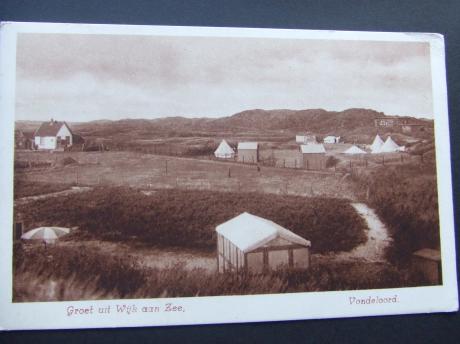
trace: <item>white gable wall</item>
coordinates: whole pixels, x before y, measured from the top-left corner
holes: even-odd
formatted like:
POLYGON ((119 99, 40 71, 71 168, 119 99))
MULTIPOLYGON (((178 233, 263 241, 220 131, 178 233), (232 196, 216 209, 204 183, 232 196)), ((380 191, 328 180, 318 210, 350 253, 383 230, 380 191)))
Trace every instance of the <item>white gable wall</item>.
POLYGON ((63 124, 59 130, 56 136, 61 140, 65 140, 67 136, 68 138, 69 136, 69 145, 72 145, 73 143, 73 138, 71 133, 68 127, 64 124, 63 124))

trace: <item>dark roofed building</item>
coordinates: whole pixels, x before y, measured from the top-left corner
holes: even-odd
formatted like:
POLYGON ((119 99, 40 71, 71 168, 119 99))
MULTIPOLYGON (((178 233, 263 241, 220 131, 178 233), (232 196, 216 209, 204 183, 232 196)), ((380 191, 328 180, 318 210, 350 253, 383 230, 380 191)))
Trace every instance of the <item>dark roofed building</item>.
POLYGON ((34 138, 35 145, 37 149, 46 150, 56 150, 63 149, 70 146, 74 143, 74 135, 69 127, 66 122, 52 120, 47 122, 42 123, 40 127, 35 131, 34 138))

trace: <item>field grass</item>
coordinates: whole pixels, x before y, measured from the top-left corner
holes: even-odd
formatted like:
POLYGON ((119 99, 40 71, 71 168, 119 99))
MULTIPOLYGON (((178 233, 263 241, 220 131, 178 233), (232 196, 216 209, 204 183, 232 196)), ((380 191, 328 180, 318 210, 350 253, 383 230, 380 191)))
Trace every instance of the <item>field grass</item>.
POLYGON ((277 168, 261 166, 259 172, 256 166, 230 162, 223 162, 206 159, 202 160, 189 158, 169 157, 141 153, 127 152, 65 152, 52 154, 39 152, 18 152, 18 159, 25 161, 48 161, 53 163, 55 167, 40 171, 28 170, 15 170, 15 177, 43 183, 64 184, 122 186, 128 186, 146 189, 151 188, 155 189, 162 188, 200 189, 222 191, 245 192, 260 192, 308 196, 318 196, 353 199, 354 195, 351 184, 346 180, 342 180, 340 174, 336 174, 332 171, 323 173, 287 168, 277 168), (60 167, 59 161, 70 157, 79 163, 60 167))
POLYGON ((434 162, 419 164, 408 164, 397 166, 388 166, 384 168, 375 169, 370 172, 354 174, 354 178, 359 188, 368 194, 368 201, 388 227, 393 240, 388 250, 387 255, 391 262, 399 264, 405 264, 409 262, 413 252, 423 248, 439 249, 440 245, 439 232, 439 218, 436 173, 434 162))
POLYGON ((205 274, 200 269, 186 270, 179 266, 166 269, 149 269, 139 265, 129 257, 117 258, 109 257, 87 249, 83 246, 71 248, 56 247, 25 249, 20 244, 14 247, 14 270, 13 302, 50 301, 134 298, 185 297, 225 295, 236 295, 322 291, 376 289, 429 285, 421 277, 406 270, 398 269, 387 264, 365 263, 338 263, 323 265, 317 264, 308 270, 297 270, 281 269, 275 272, 263 275, 205 274))
POLYGON ((244 193, 174 190, 158 190, 151 195, 146 195, 138 190, 119 187, 110 188, 98 187, 91 191, 59 197, 58 203, 54 198, 45 199, 24 205, 18 205, 16 211, 22 214, 26 226, 31 228, 44 225, 72 227, 77 226, 82 230, 100 238, 121 241, 132 239, 145 243, 167 247, 171 246, 215 249, 215 227, 245 211, 271 220, 289 229, 312 242, 313 252, 344 251, 350 250, 366 240, 364 230, 366 226, 362 218, 357 214, 348 201, 338 199, 267 195, 260 193, 244 193))
POLYGON ((15 178, 14 183, 14 199, 31 196, 41 195, 56 192, 63 191, 68 189, 73 185, 69 184, 58 184, 39 182, 34 182, 18 178, 15 178))

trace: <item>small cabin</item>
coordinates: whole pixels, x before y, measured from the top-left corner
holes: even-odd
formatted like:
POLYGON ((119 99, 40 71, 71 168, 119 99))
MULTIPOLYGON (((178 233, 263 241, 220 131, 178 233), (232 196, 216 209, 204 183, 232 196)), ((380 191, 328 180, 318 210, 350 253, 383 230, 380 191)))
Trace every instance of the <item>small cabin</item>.
POLYGON ((257 142, 239 142, 237 148, 238 152, 237 157, 237 161, 245 163, 257 163, 259 160, 259 146, 257 142))
POLYGON ((309 144, 300 146, 300 151, 302 155, 302 160, 303 168, 309 170, 321 170, 326 168, 326 151, 323 144, 309 144))
POLYGON ((217 237, 217 264, 219 273, 232 272, 241 273, 239 272, 261 273, 272 271, 282 267, 299 268, 309 268, 311 264, 310 257, 311 242, 299 236, 285 228, 269 220, 245 212, 216 227, 217 237))
POLYGON ((36 148, 40 150, 63 150, 68 147, 72 146, 74 139, 73 134, 70 128, 66 122, 62 122, 51 119, 49 122, 42 123, 40 127, 35 131, 34 138, 34 143, 36 148))
POLYGON ((422 274, 430 283, 435 284, 442 284, 442 280, 441 259, 440 251, 432 249, 424 248, 413 253, 412 258, 412 264, 413 270, 422 274))

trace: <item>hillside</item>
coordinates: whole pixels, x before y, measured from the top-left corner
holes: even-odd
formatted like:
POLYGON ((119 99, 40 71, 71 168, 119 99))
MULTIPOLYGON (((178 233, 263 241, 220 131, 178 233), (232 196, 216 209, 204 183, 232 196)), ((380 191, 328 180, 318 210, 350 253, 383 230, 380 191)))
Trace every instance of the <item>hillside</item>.
MULTIPOLYGON (((375 135, 378 131, 382 133, 389 132, 393 129, 378 128, 374 127, 374 119, 385 116, 385 114, 369 109, 349 109, 339 112, 320 109, 292 110, 285 109, 271 110, 254 109, 241 112, 228 117, 216 118, 200 118, 168 117, 156 119, 125 119, 116 121, 102 120, 80 123, 70 123, 72 129, 85 137, 99 138, 130 137, 134 136, 141 138, 195 136, 212 136, 223 133, 239 133, 243 132, 257 134, 272 132, 285 133, 289 135, 299 132, 309 132, 319 135, 326 135, 331 134, 343 136, 375 135)), ((411 123, 432 127, 434 122, 410 117, 400 117, 410 119, 411 123)), ((18 129, 32 128, 37 125, 35 122, 19 121, 16 124, 18 129)))

